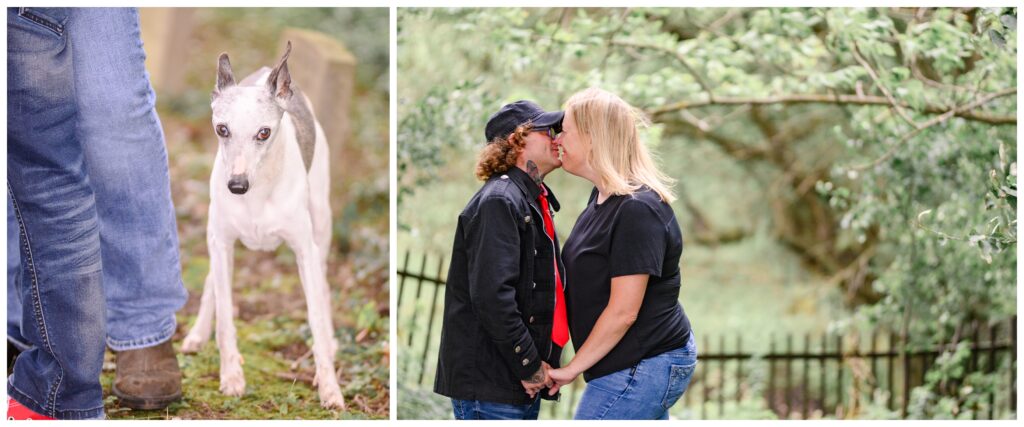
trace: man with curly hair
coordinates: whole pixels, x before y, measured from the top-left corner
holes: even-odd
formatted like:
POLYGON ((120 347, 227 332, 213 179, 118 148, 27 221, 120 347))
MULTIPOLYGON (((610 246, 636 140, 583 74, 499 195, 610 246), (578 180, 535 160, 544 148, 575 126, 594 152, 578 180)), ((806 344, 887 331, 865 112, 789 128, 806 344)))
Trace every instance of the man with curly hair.
POLYGON ((561 166, 558 149, 553 141, 561 126, 563 111, 546 112, 532 101, 518 101, 504 106, 488 120, 485 131, 486 143, 476 167, 476 176, 485 182, 459 215, 446 288, 444 318, 434 391, 452 399, 455 419, 537 419, 541 398, 554 399, 545 389, 553 385, 546 370, 558 367, 562 348, 569 339, 563 292, 564 268, 551 216, 560 206, 543 181, 545 175, 561 166))

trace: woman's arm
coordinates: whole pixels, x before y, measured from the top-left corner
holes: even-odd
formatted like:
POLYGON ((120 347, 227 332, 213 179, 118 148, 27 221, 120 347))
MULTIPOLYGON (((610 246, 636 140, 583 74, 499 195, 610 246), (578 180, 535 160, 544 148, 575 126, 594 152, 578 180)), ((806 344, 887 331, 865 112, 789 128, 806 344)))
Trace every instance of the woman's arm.
POLYGON ((612 278, 610 295, 607 307, 603 310, 589 336, 570 362, 565 367, 549 371, 549 376, 557 383, 548 394, 554 395, 561 386, 572 382, 577 376, 591 367, 608 354, 619 342, 636 320, 642 303, 649 277, 647 273, 612 278))

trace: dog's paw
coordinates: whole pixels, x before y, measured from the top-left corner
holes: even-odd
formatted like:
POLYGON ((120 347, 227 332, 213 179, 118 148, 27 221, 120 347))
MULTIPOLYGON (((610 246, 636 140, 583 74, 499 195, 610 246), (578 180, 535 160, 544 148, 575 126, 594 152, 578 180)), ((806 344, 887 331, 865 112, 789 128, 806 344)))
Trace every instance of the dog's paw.
POLYGON ((182 343, 181 350, 184 353, 197 353, 201 348, 205 340, 193 334, 188 334, 185 338, 182 343))
POLYGON ((238 397, 243 395, 245 391, 245 379, 240 366, 236 366, 232 368, 222 368, 220 379, 220 391, 224 394, 230 396, 238 397))
POLYGON ((315 375, 315 386, 317 387, 322 406, 326 408, 345 409, 345 404, 334 369, 327 368, 317 369, 315 375))
POLYGON ((322 386, 318 388, 319 396, 321 402, 321 406, 325 408, 332 409, 345 410, 346 408, 344 398, 339 388, 335 383, 334 387, 328 387, 322 386))

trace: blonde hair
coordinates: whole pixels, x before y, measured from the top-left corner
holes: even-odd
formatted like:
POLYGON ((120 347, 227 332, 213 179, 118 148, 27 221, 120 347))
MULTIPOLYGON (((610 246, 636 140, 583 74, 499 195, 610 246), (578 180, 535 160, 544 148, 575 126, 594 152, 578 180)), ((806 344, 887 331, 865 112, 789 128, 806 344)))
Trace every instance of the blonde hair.
POLYGON ((649 124, 642 112, 615 95, 599 88, 593 87, 577 93, 570 97, 565 106, 565 114, 571 114, 579 131, 582 142, 589 147, 587 160, 607 192, 613 195, 631 195, 645 185, 658 194, 662 201, 670 203, 676 199, 670 187, 675 180, 659 171, 650 153, 639 137, 638 126, 649 124))

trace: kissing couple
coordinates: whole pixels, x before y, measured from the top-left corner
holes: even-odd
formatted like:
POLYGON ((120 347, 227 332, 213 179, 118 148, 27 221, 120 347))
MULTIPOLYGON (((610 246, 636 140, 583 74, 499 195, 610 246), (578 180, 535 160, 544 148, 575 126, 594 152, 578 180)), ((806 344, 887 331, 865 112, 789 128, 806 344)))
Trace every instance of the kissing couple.
POLYGON ((442 331, 434 391, 451 399, 455 419, 537 419, 541 400, 558 400, 559 389, 582 375, 587 384, 575 412, 574 419, 668 419, 668 411, 685 392, 697 363, 697 351, 690 323, 679 301, 682 235, 672 208, 672 179, 660 172, 639 135, 639 127, 647 123, 641 112, 613 93, 592 87, 570 96, 562 111, 547 112, 531 101, 518 101, 503 106, 486 122, 485 141, 474 173, 484 183, 459 214, 447 280, 442 331), (587 203, 561 247, 551 216, 561 207, 543 178, 558 168, 594 184, 587 203), (571 337, 576 354, 562 367, 560 354, 571 337))

